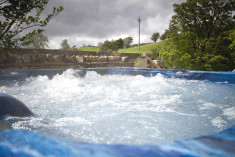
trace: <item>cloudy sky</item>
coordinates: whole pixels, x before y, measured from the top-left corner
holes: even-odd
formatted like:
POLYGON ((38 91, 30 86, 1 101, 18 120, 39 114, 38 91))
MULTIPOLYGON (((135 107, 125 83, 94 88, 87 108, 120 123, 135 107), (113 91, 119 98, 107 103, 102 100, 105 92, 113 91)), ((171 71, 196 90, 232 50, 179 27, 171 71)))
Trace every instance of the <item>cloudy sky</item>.
POLYGON ((46 11, 51 10, 53 6, 63 6, 64 10, 45 27, 45 33, 48 37, 50 42, 48 47, 51 49, 55 49, 60 48, 60 44, 63 39, 67 39, 70 46, 77 45, 75 46, 80 47, 84 44, 90 44, 96 46, 99 42, 103 42, 106 40, 116 40, 120 38, 124 38, 130 36, 134 39, 133 43, 138 43, 138 24, 137 19, 139 15, 142 19, 141 24, 141 43, 151 42, 150 37, 154 32, 159 32, 161 35, 167 27, 168 29, 169 21, 174 13, 173 12, 173 4, 182 2, 186 0, 50 0, 46 11))

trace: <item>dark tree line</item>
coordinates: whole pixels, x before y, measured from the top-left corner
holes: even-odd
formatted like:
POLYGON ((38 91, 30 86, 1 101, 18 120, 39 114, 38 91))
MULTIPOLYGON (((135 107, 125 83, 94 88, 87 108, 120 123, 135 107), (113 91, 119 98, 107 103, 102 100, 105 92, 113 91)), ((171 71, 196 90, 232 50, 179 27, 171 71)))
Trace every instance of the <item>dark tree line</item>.
POLYGON ((121 38, 119 39, 114 41, 110 41, 106 40, 103 44, 100 45, 100 47, 99 51, 107 51, 111 52, 116 51, 123 48, 129 48, 133 40, 133 38, 132 37, 128 37, 123 39, 121 38))

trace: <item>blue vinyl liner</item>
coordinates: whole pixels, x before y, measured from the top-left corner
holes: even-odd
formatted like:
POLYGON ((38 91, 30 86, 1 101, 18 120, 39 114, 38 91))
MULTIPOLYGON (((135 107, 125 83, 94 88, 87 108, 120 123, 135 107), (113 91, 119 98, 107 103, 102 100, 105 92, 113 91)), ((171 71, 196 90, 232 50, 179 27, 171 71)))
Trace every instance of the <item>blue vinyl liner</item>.
MULTIPOLYGON (((76 69, 78 74, 81 76, 85 75, 87 71, 95 71, 100 74, 109 74, 114 75, 112 74, 129 75, 142 75, 146 77, 149 77, 154 76, 160 73, 166 77, 181 78, 193 80, 207 80, 213 82, 228 83, 235 84, 235 73, 233 72, 218 72, 198 71, 180 70, 158 69, 149 69, 129 68, 86 68, 82 69, 76 69)), ((46 75, 50 78, 57 74, 62 74, 65 69, 49 69, 45 70, 0 70, 0 80, 23 80, 31 76, 46 75)))

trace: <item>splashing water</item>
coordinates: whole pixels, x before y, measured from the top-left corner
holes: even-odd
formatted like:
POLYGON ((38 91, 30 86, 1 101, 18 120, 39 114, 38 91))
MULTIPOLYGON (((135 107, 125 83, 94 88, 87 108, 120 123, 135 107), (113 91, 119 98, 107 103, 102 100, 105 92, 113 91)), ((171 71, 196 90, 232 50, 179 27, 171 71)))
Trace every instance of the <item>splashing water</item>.
POLYGON ((4 120, 9 123, 16 129, 27 129, 47 135, 70 140, 82 142, 101 143, 115 144, 119 143, 126 144, 141 144, 163 142, 195 137, 212 133, 222 130, 233 125, 235 120, 235 89, 234 85, 225 85, 201 81, 178 79, 165 78, 159 74, 153 77, 118 75, 106 75, 102 76, 92 71, 88 72, 84 77, 79 77, 74 70, 66 70, 62 75, 55 75, 51 80, 46 76, 31 77, 26 79, 23 83, 13 82, 11 86, 1 86, 0 91, 16 97, 23 102, 38 116, 34 117, 20 118, 7 116, 4 120))

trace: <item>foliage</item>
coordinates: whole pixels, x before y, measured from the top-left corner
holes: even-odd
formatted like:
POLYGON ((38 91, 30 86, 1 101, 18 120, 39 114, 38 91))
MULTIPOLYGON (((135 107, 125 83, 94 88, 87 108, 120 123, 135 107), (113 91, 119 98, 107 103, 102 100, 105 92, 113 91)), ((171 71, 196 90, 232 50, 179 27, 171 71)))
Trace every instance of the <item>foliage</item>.
POLYGON ((132 42, 133 42, 133 38, 131 37, 126 37, 128 38, 124 38, 123 41, 123 48, 129 48, 132 42))
POLYGON ((119 49, 126 48, 130 47, 131 42, 132 44, 133 39, 132 37, 128 37, 123 39, 121 38, 117 39, 119 40, 113 41, 114 40, 110 41, 107 40, 103 43, 99 43, 98 46, 100 48, 99 51, 113 52, 117 52, 119 49))
POLYGON ((101 47, 103 43, 101 42, 100 41, 97 45, 97 47, 101 47))
POLYGON ((231 49, 234 51, 235 51, 235 28, 233 31, 232 29, 229 33, 229 38, 228 39, 232 41, 232 42, 229 47, 231 49))
POLYGON ((115 41, 109 41, 107 40, 100 46, 99 51, 109 52, 113 52, 116 51, 121 47, 123 47, 123 41, 121 38, 115 41))
POLYGON ((139 57, 135 60, 134 67, 138 68, 142 68, 141 67, 142 62, 140 57, 139 57))
POLYGON ((124 40, 120 38, 120 39, 117 40, 113 42, 114 51, 115 50, 117 50, 123 48, 124 42, 122 41, 124 40))
POLYGON ((157 31, 156 33, 153 33, 150 39, 154 41, 155 43, 157 41, 160 35, 157 31))
POLYGON ((99 51, 104 51, 111 52, 115 50, 116 48, 114 46, 112 41, 109 41, 107 40, 100 46, 99 51))
POLYGON ((150 50, 150 52, 148 56, 152 59, 155 60, 160 60, 161 59, 160 56, 160 52, 163 48, 164 44, 164 41, 156 43, 154 45, 150 50))
POLYGON ((46 36, 41 32, 39 32, 35 30, 33 32, 29 33, 22 38, 21 39, 22 42, 21 45, 26 48, 42 49, 43 49, 47 47, 48 47, 48 41, 49 43, 47 36, 46 36))
POLYGON ((69 44, 68 43, 67 39, 64 39, 61 44, 61 49, 64 50, 69 50, 70 48, 69 44))
POLYGON ((83 43, 82 47, 95 47, 93 45, 89 44, 88 45, 84 44, 83 43))
POLYGON ((165 30, 165 32, 161 35, 160 40, 165 40, 169 38, 169 30, 165 30))
POLYGON ((174 10, 176 14, 172 18, 170 22, 169 28, 165 31, 165 37, 170 39, 168 39, 160 53, 160 57, 167 63, 168 67, 172 68, 202 70, 212 70, 225 71, 234 69, 234 57, 235 57, 233 32, 235 27, 235 15, 231 12, 234 11, 235 7, 234 1, 230 0, 186 0, 188 1, 180 4, 174 4, 174 10))
POLYGON ((45 8, 48 3, 49 0, 29 0, 25 1, 21 0, 0 0, 0 19, 1 17, 0 26, 0 47, 8 48, 17 46, 20 37, 17 37, 17 35, 27 29, 33 27, 37 26, 40 27, 45 27, 52 18, 56 16, 60 12, 64 9, 61 5, 59 8, 54 7, 52 13, 47 15, 45 18, 41 19, 41 15, 45 8))
POLYGON ((78 51, 78 47, 77 49, 76 45, 74 45, 69 49, 72 51, 78 51))

